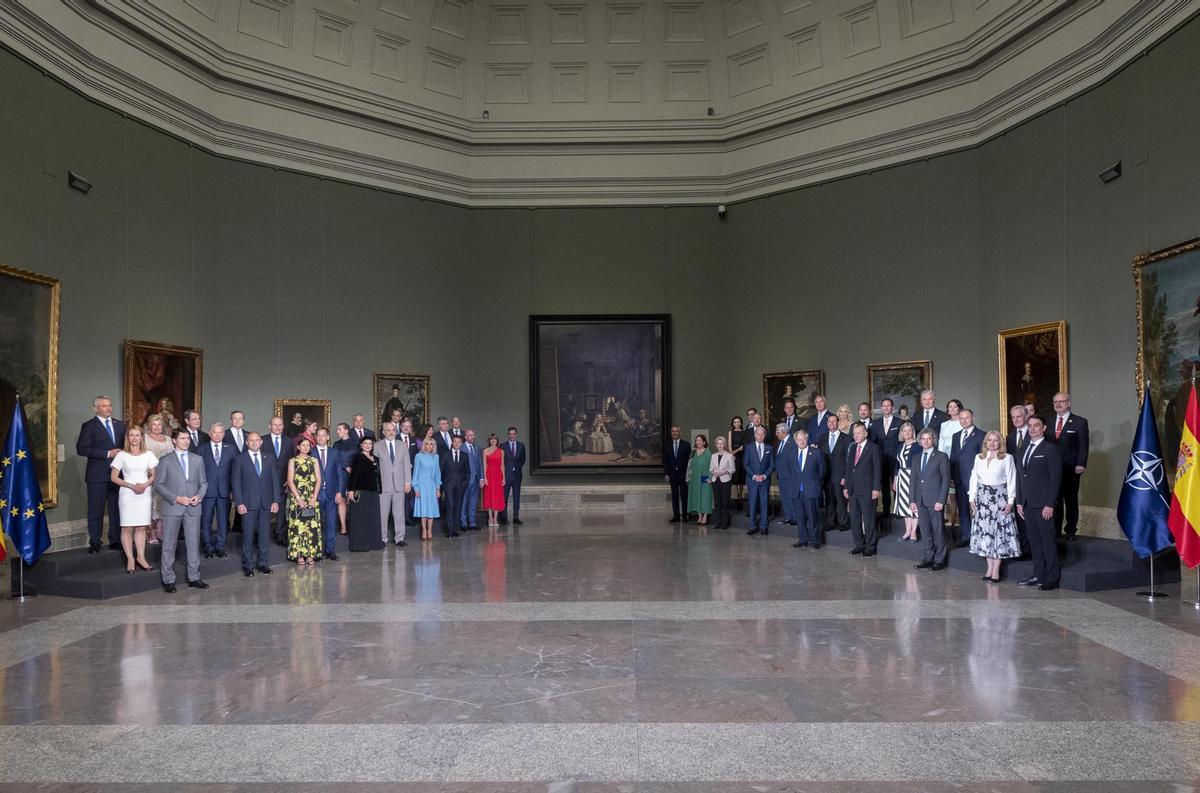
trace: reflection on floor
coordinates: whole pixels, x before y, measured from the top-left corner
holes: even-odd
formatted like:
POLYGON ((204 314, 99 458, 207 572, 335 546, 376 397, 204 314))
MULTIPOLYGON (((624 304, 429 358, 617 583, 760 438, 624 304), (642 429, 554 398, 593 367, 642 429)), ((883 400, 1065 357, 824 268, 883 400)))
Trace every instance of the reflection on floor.
POLYGON ((1194 790, 1200 769, 1200 614, 1175 584, 1168 600, 1149 605, 1125 590, 1094 597, 992 585, 964 573, 918 571, 896 559, 852 557, 839 549, 796 550, 783 534, 766 539, 667 524, 662 516, 572 515, 530 517, 522 527, 344 557, 313 569, 277 568, 276 575, 223 579, 209 591, 156 592, 93 605, 50 597, 0 605, 0 793, 35 790, 354 791, 1050 791, 1102 793, 1194 790))

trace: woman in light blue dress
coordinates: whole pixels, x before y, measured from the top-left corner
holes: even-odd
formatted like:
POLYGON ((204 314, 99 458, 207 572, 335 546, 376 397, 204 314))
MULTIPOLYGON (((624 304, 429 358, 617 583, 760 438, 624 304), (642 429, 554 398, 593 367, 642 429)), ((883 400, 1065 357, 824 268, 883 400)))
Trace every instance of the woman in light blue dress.
POLYGON ((442 482, 441 475, 440 458, 436 452, 436 443, 428 436, 423 443, 421 452, 415 456, 412 475, 412 485, 415 498, 413 516, 421 519, 422 540, 432 540, 433 521, 440 516, 439 502, 442 482))

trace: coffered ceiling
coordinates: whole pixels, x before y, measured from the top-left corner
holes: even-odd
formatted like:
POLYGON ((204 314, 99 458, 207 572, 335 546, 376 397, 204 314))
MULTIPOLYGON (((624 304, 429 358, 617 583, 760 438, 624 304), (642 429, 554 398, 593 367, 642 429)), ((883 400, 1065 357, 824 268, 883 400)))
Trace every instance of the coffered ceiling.
POLYGON ((1100 81, 1200 9, 1200 0, 640 0, 0 0, 0 42, 87 94, 216 152, 471 205, 729 202, 971 145, 1100 81))

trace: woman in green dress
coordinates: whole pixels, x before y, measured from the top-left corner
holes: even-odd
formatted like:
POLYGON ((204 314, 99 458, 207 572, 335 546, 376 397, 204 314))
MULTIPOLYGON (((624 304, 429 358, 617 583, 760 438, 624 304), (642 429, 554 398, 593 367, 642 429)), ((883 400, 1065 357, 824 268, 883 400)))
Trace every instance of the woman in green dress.
POLYGON ((312 444, 306 437, 300 435, 296 447, 297 454, 288 462, 287 485, 289 493, 287 512, 288 560, 301 565, 313 565, 322 556, 323 548, 321 529, 321 518, 317 495, 321 486, 320 472, 311 453, 312 444))
POLYGON ((699 525, 706 525, 708 517, 713 511, 713 493, 710 474, 711 452, 705 435, 699 434, 695 439, 687 473, 688 489, 688 512, 697 514, 699 525))

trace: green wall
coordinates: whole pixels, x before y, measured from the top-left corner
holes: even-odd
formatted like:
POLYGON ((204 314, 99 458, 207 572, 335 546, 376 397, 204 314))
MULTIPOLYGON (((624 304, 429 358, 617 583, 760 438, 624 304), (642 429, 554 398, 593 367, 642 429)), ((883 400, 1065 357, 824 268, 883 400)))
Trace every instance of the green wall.
POLYGON ((0 261, 63 279, 59 441, 67 446, 55 521, 83 517, 82 464, 69 452, 96 392, 120 397, 121 341, 141 338, 205 349, 205 421, 244 408, 253 427, 263 426, 276 396, 330 397, 336 421, 370 409, 372 371, 429 372, 435 413, 461 414, 484 432, 528 424, 527 318, 530 313, 670 313, 673 317, 674 417, 685 427, 723 428, 731 414, 760 403, 762 371, 824 367, 831 401, 856 402, 865 397, 866 363, 930 357, 940 402, 955 395, 977 409, 983 427, 997 424, 996 330, 1065 317, 1069 324, 1072 387, 1078 412, 1091 418, 1096 450, 1084 488, 1085 503, 1112 507, 1119 489, 1135 414, 1132 256, 1200 234, 1200 101, 1200 21, 1193 21, 1105 84, 975 149, 731 206, 723 222, 712 207, 549 209, 467 209, 215 157, 83 98, 6 51, 0 56, 0 261), (67 169, 85 174, 96 186, 87 197, 66 188, 67 169), (1105 187, 1096 175, 1117 158, 1126 164, 1123 179, 1105 187))

